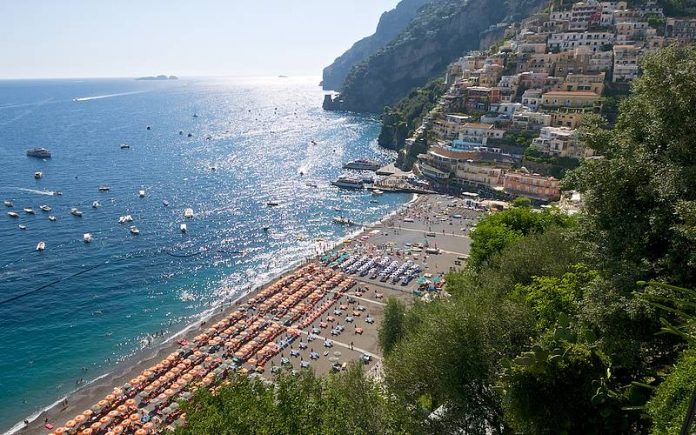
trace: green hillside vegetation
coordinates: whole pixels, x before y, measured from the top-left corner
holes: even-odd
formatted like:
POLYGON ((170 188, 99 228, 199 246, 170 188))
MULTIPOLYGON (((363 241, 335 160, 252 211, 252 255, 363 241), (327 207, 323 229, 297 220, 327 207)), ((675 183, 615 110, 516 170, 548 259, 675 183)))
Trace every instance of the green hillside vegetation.
POLYGON ((617 124, 611 132, 598 125, 585 130, 591 145, 605 158, 587 160, 569 174, 567 183, 584 194, 585 211, 573 219, 552 210, 537 213, 520 201, 517 207, 488 216, 473 229, 471 258, 467 269, 447 275, 449 297, 406 307, 389 300, 380 338, 384 353, 384 383, 378 386, 357 368, 319 381, 309 375, 281 377, 275 388, 237 379, 217 396, 202 394, 189 408, 187 433, 420 433, 523 434, 678 433, 696 383, 696 319, 696 286, 696 85, 696 48, 669 48, 644 57, 643 76, 633 82, 632 95, 621 103, 617 124))

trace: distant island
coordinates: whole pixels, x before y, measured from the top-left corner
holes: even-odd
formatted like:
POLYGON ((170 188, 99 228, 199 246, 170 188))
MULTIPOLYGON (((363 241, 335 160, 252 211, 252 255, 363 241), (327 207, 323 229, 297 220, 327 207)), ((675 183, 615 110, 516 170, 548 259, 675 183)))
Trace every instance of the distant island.
POLYGON ((148 76, 136 78, 136 80, 178 80, 178 77, 173 75, 168 76, 166 75, 158 75, 156 76, 148 76))

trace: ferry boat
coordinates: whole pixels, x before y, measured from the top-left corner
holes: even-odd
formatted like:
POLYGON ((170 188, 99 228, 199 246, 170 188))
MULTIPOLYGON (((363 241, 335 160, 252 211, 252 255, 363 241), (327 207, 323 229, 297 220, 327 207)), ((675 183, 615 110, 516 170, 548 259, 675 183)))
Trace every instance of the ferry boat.
POLYGON ((131 226, 130 229, 129 228, 131 234, 135 235, 139 235, 140 233, 139 229, 135 226, 131 226))
POLYGON ((361 158, 356 160, 349 162, 343 165, 343 169, 361 170, 376 171, 382 166, 378 162, 364 158, 361 158))
POLYGON ((332 180, 332 184, 340 188, 353 189, 363 189, 364 183, 362 179, 343 175, 345 176, 340 176, 337 180, 333 181, 332 180))
POLYGON ((45 250, 45 248, 46 246, 44 241, 40 241, 37 245, 36 250, 40 252, 45 250))
POLYGON ((51 207, 45 204, 44 204, 40 206, 40 209, 45 212, 50 212, 52 210, 51 207))
POLYGON ((34 173, 34 178, 37 179, 41 179, 43 177, 43 173, 40 171, 38 171, 34 173))
POLYGON ((77 208, 71 208, 71 209, 70 213, 74 216, 78 217, 82 217, 83 213, 77 208))
POLYGON ((26 207, 23 209, 25 213, 33 215, 35 214, 35 211, 30 207, 26 207))
POLYGON ((11 211, 7 213, 8 216, 13 218, 17 218, 19 217, 18 213, 14 212, 15 211, 11 211))
POLYGON ((91 243, 93 239, 93 237, 91 233, 87 233, 83 234, 83 242, 86 243, 91 243))
POLYGON ((33 148, 26 151, 26 155, 29 157, 42 158, 51 158, 51 154, 49 150, 45 148, 33 148))
POLYGON ((13 201, 8 199, 7 199, 5 200, 4 201, 4 205, 7 207, 13 207, 13 201))
POLYGON ((185 218, 189 218, 189 219, 194 217, 194 213, 192 208, 187 208, 186 210, 185 208, 184 216, 185 218))
POLYGON ((102 185, 98 187, 99 192, 109 192, 110 188, 108 185, 102 185))

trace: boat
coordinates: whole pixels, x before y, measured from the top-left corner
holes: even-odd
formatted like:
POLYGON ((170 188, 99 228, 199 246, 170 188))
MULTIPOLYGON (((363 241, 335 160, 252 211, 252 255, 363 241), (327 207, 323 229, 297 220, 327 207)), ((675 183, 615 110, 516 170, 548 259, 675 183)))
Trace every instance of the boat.
POLYGON ((382 190, 378 189, 374 189, 373 191, 372 189, 372 194, 375 195, 382 195, 384 192, 382 190))
POLYGON ((123 224, 124 223, 128 223, 133 221, 133 219, 131 215, 124 215, 126 216, 121 216, 119 219, 119 223, 123 224))
POLYGON ((146 128, 146 130, 149 130, 147 131, 151 130, 151 126, 148 125, 146 128))
POLYGON ((94 209, 101 207, 101 205, 99 201, 94 201, 92 204, 92 208, 96 208, 94 209))
POLYGON ((187 218, 193 218, 194 216, 194 214, 193 209, 189 208, 186 208, 184 212, 184 217, 187 218))
POLYGON ((120 145, 120 149, 130 149, 130 145, 125 143, 124 143, 120 145))
POLYGON ((5 200, 4 201, 4 205, 7 207, 13 207, 13 201, 8 199, 7 199, 5 200))
POLYGON ((381 166, 378 162, 364 158, 360 158, 353 161, 344 164, 343 167, 344 169, 359 170, 365 170, 374 171, 378 170, 381 166))
POLYGON ((197 118, 198 116, 195 112, 193 115, 193 118, 197 118))
POLYGON ((18 213, 14 212, 15 211, 11 211, 7 213, 7 215, 13 218, 17 218, 19 217, 18 213))
POLYGON ((43 177, 43 173, 40 171, 38 171, 34 173, 34 178, 37 179, 41 179, 43 177))
POLYGON ((27 226, 22 224, 18 225, 18 228, 21 230, 26 230, 27 228, 27 226))
POLYGON ((277 201, 268 201, 266 205, 269 207, 275 207, 280 205, 281 204, 277 201))
POLYGON ((26 151, 26 155, 29 157, 42 158, 51 158, 51 154, 49 150, 45 148, 33 148, 26 151))
POLYGON ((52 196, 61 196, 63 195, 62 191, 54 191, 53 193, 52 191, 52 196))
POLYGON ((180 230, 182 233, 186 233, 187 231, 187 225, 185 223, 181 223, 183 224, 180 224, 180 230))
POLYGON ((48 217, 49 221, 54 222, 58 219, 55 216, 51 215, 49 216, 48 217))
POLYGON ((129 230, 131 234, 135 235, 139 235, 140 233, 139 229, 135 226, 131 226, 129 230))
POLYGON ((91 243, 93 239, 93 237, 91 233, 87 233, 83 234, 83 242, 87 243, 91 243))
POLYGON ((340 188, 353 189, 363 189, 364 183, 362 179, 344 175, 332 182, 333 185, 340 188))
POLYGON ((138 194, 140 198, 144 198, 145 196, 145 190, 142 190, 142 189, 138 191, 138 194))
POLYGON ((374 204, 378 204, 380 202, 376 200, 370 200, 370 203, 374 204))
POLYGON ((333 222, 338 224, 345 225, 350 225, 348 226, 356 225, 356 223, 347 218, 343 217, 334 217, 333 220, 333 222))
POLYGON ((83 213, 77 208, 71 208, 70 213, 71 214, 74 216, 78 217, 82 217, 83 213))
POLYGON ((181 135, 183 135, 183 131, 181 129, 178 134, 181 135))
POLYGON ((269 226, 265 226, 262 228, 264 232, 268 232, 270 228, 269 226))
POLYGON ((33 208, 29 207, 26 207, 23 209, 25 213, 30 214, 35 214, 35 210, 34 212, 33 208))
POLYGON ((51 207, 45 204, 44 204, 40 206, 40 209, 45 212, 50 212, 52 210, 51 207))
POLYGON ((165 207, 168 207, 169 206, 169 202, 167 200, 163 200, 162 202, 165 207))
POLYGON ((192 133, 188 133, 187 136, 189 138, 193 137, 193 134, 192 133))
POLYGON ((312 182, 308 182, 304 184, 309 187, 316 188, 319 186, 316 183, 312 182))
POLYGON ((45 248, 46 246, 44 241, 40 241, 37 245, 36 250, 40 252, 45 250, 45 248))
POLYGON ((102 185, 98 187, 99 192, 109 192, 110 188, 108 185, 102 185))

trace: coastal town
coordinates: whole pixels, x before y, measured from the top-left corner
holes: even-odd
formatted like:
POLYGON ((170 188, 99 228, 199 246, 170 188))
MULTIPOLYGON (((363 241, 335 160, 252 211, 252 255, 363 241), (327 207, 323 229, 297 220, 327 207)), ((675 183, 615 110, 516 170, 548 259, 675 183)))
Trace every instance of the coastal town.
POLYGON ((474 192, 491 198, 510 199, 522 195, 540 203, 558 202, 562 194, 560 180, 565 172, 578 166, 581 159, 600 158, 582 142, 581 127, 590 116, 604 117, 611 123, 615 116, 617 99, 627 94, 631 83, 640 73, 640 59, 647 54, 668 45, 689 43, 696 40, 696 18, 666 18, 662 8, 651 0, 629 9, 627 1, 604 2, 588 0, 570 4, 565 9, 551 8, 503 29, 504 38, 486 50, 470 52, 449 65, 445 79, 447 90, 405 144, 405 154, 425 140, 430 149, 418 155, 414 171, 429 181, 436 190, 453 193, 474 192))

